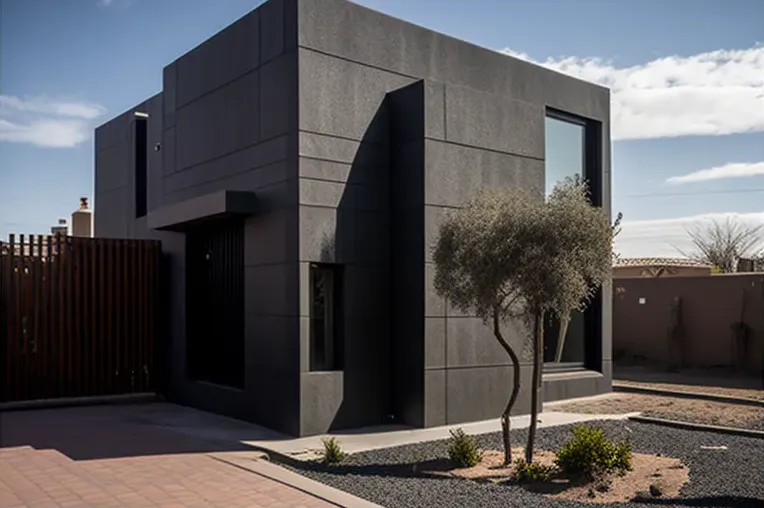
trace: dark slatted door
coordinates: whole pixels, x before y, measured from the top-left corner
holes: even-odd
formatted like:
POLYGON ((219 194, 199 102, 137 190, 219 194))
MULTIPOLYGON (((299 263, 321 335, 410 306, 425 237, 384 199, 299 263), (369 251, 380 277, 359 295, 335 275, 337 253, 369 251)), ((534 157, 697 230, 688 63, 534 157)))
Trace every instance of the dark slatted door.
POLYGON ((244 267, 243 224, 240 220, 216 223, 187 233, 187 278, 187 318, 188 362, 189 376, 194 379, 243 389, 244 379, 244 267))

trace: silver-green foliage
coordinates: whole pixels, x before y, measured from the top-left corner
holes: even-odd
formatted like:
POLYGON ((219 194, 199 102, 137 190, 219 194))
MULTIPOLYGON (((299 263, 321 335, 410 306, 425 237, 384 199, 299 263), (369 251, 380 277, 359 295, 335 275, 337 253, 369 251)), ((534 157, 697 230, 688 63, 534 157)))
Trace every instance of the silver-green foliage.
POLYGON ((462 311, 474 313, 489 322, 497 309, 503 319, 531 316, 536 312, 550 311, 563 318, 575 310, 583 309, 598 287, 610 276, 613 232, 608 219, 600 209, 591 205, 587 185, 579 179, 567 179, 555 187, 551 196, 546 201, 523 190, 508 188, 483 190, 463 207, 445 219, 434 250, 436 292, 448 298, 450 304, 462 311))

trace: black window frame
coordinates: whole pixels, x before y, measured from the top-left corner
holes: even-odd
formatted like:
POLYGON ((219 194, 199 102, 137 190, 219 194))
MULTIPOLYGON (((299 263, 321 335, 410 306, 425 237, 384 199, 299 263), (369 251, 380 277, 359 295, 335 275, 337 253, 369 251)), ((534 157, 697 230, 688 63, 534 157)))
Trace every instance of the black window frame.
POLYGON ((344 367, 344 348, 343 289, 344 273, 342 265, 326 263, 309 263, 309 282, 308 286, 309 296, 309 368, 310 372, 321 372, 342 371, 344 367), (323 310, 321 318, 317 314, 317 305, 315 288, 318 276, 330 275, 331 289, 327 294, 325 300, 329 308, 323 310), (324 344, 319 344, 319 330, 317 326, 321 320, 324 344), (324 355, 318 356, 319 345, 323 350, 324 355))
MULTIPOLYGON (((583 157, 583 173, 582 178, 588 183, 590 194, 590 200, 593 206, 602 207, 604 202, 603 189, 603 163, 602 122, 586 118, 556 109, 547 107, 545 117, 583 127, 582 153, 583 157)), ((603 291, 601 287, 591 299, 584 313, 584 360, 579 362, 544 362, 543 369, 545 373, 574 371, 581 370, 600 370, 602 358, 602 313, 603 291)))
POLYGON ((147 215, 148 197, 148 115, 135 113, 134 118, 133 142, 134 150, 134 195, 135 217, 137 219, 147 215))

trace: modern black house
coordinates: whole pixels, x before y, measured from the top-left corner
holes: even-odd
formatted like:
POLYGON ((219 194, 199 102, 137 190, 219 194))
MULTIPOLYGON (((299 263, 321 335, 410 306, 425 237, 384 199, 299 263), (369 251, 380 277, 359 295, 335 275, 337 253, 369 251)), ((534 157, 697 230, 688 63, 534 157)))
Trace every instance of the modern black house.
MULTIPOLYGON (((387 423, 436 426, 498 417, 511 391, 512 366, 490 331, 478 318, 456 312, 434 292, 431 248, 443 216, 484 186, 522 186, 542 192, 566 175, 581 173, 591 182, 595 203, 610 213, 610 95, 607 89, 395 19, 344 0, 271 0, 163 68, 163 91, 96 129, 95 236, 161 239, 166 259, 167 286, 165 368, 166 396, 173 401, 254 422, 293 435, 311 435, 335 429, 387 423)), ((557 334, 548 333, 543 392, 545 401, 592 395, 611 390, 611 287, 607 285, 591 307, 571 323, 562 363, 553 363, 557 334)), ((515 410, 519 415, 530 411, 530 357, 525 355, 522 368, 524 387, 515 410)), ((506 334, 521 350, 525 338, 520 327, 507 326, 506 334)))

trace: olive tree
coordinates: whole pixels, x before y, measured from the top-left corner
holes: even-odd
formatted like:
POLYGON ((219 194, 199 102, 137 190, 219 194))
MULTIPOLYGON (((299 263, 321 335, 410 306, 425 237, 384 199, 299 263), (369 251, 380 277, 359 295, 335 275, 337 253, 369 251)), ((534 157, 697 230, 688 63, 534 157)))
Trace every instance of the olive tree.
POLYGON ((612 228, 607 217, 590 204, 587 188, 579 179, 569 179, 556 187, 548 200, 519 189, 490 189, 482 191, 462 208, 448 216, 441 227, 434 251, 436 291, 460 311, 472 313, 491 325, 495 338, 510 358, 513 366, 513 383, 509 400, 501 415, 505 464, 511 463, 510 414, 521 388, 519 356, 502 334, 502 323, 522 321, 526 326, 533 351, 532 415, 525 461, 532 462, 543 351, 544 317, 549 311, 564 320, 574 311, 581 308, 611 271, 612 228))

